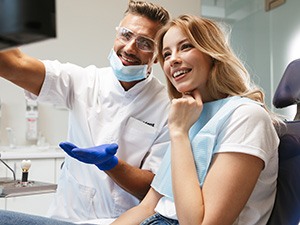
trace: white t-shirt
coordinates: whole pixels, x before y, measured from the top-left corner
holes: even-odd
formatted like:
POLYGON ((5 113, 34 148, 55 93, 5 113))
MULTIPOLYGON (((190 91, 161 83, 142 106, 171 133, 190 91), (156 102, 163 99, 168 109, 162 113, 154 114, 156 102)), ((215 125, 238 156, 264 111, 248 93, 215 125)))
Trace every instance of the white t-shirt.
MULTIPOLYGON (((116 156, 133 166, 156 172, 169 142, 169 136, 167 126, 167 116, 169 104, 169 100, 166 89, 156 78, 151 75, 127 91, 123 89, 110 67, 100 69, 93 66, 83 68, 69 63, 63 64, 57 61, 43 61, 46 68, 46 77, 40 93, 38 97, 28 93, 27 96, 42 102, 47 102, 64 107, 69 108, 69 123, 68 140, 81 148, 116 142, 119 146, 116 156)), ((59 179, 57 193, 48 213, 50 217, 74 222, 102 218, 115 218, 130 208, 139 203, 138 199, 125 191, 112 181, 106 173, 99 170, 96 166, 82 163, 66 155, 65 163, 59 179)))
MULTIPOLYGON (((265 166, 260 175, 254 190, 244 208, 234 223, 234 225, 265 225, 270 215, 274 203, 276 191, 276 184, 278 169, 278 151, 279 139, 275 129, 267 113, 260 105, 249 103, 240 106, 236 109, 222 127, 222 129, 218 135, 215 148, 215 154, 222 152, 236 152, 248 154, 256 156, 263 160, 265 166)), ((177 219, 175 206, 172 200, 166 197, 162 197, 156 207, 155 211, 168 218, 177 219)))

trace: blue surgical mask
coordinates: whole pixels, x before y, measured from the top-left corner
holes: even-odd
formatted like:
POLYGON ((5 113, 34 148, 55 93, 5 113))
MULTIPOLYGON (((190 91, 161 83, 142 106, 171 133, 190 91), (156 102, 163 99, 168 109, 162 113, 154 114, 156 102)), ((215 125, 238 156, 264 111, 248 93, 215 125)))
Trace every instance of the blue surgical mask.
POLYGON ((124 66, 123 64, 119 58, 114 50, 112 49, 108 57, 109 61, 114 73, 118 80, 126 82, 128 82, 140 80, 147 78, 149 74, 148 71, 148 65, 142 65, 124 66))

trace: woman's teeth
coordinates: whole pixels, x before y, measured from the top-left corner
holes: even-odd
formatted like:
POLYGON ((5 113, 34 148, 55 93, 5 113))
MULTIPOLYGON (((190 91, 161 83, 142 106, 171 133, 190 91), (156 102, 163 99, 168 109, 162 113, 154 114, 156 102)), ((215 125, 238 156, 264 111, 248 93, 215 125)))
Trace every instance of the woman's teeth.
POLYGON ((176 71, 173 75, 174 79, 175 78, 189 72, 189 70, 178 70, 180 71, 176 71))

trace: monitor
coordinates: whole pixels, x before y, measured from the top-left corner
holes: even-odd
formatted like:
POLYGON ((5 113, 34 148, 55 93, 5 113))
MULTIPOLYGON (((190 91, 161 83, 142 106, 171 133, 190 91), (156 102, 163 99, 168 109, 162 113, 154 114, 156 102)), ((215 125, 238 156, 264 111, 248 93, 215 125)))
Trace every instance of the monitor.
POLYGON ((56 21, 55 0, 0 0, 0 50, 20 46, 26 44, 44 40, 56 37, 56 21))

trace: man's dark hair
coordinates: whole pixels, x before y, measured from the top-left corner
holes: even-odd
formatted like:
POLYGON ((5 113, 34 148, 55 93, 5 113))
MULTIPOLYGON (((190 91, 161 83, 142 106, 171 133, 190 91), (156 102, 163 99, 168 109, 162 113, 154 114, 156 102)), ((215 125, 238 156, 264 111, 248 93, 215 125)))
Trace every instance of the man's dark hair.
POLYGON ((129 0, 129 2, 127 10, 125 11, 125 15, 130 14, 128 13, 144 16, 153 21, 158 22, 163 26, 164 25, 170 20, 170 16, 167 10, 163 8, 163 7, 149 2, 143 1, 139 1, 129 0))

